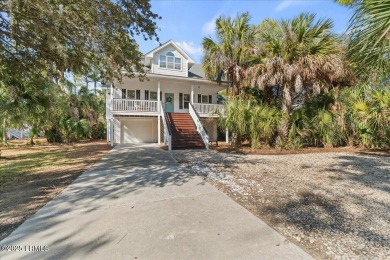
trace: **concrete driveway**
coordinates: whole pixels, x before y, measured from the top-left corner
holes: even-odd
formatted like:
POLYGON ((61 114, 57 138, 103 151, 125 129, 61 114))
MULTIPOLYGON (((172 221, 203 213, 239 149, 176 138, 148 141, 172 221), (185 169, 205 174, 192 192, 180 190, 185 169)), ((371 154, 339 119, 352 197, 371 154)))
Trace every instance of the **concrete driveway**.
POLYGON ((193 176, 173 160, 169 152, 162 150, 155 145, 117 146, 104 158, 89 170, 82 174, 79 178, 0 243, 0 259, 171 259, 312 259, 309 255, 279 234, 227 196, 202 180, 199 176, 193 176))

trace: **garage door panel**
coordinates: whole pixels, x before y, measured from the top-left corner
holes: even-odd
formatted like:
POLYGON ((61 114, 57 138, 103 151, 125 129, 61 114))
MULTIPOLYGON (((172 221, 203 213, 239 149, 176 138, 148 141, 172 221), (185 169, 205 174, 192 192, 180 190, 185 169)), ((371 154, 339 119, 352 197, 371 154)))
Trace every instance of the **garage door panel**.
POLYGON ((123 136, 122 143, 143 143, 156 142, 158 138, 154 136, 154 128, 157 127, 155 123, 154 125, 153 119, 136 119, 132 120, 123 120, 122 123, 122 132, 123 136))

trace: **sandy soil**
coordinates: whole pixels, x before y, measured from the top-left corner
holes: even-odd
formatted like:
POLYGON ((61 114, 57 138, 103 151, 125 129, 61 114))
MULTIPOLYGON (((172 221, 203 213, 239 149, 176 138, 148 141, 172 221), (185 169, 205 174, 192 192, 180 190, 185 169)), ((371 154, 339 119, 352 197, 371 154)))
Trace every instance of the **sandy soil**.
POLYGON ((204 176, 206 180, 227 194, 258 217, 265 221, 289 240, 298 245, 317 259, 390 259, 390 158, 383 152, 382 156, 365 154, 360 149, 358 153, 346 152, 346 149, 334 149, 325 153, 317 153, 313 150, 303 154, 268 155, 239 153, 232 151, 225 153, 213 151, 172 151, 176 160, 192 170, 197 174, 204 176))
POLYGON ((7 148, 1 147, 3 157, 0 161, 0 171, 5 171, 12 168, 13 172, 16 166, 20 165, 20 173, 17 167, 14 176, 3 179, 0 183, 0 241, 8 235, 28 218, 42 207, 65 188, 84 171, 106 154, 111 148, 105 141, 98 141, 82 143, 70 145, 51 145, 40 139, 41 144, 34 146, 27 146, 23 144, 27 141, 21 141, 20 140, 10 142, 14 146, 7 148), (29 168, 24 169, 25 165, 29 168))

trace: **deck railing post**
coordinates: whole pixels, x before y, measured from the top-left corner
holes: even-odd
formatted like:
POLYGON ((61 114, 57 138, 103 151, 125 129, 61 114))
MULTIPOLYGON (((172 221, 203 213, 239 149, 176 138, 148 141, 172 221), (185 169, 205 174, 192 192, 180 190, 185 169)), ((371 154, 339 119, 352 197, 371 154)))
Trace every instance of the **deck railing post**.
POLYGON ((190 100, 191 104, 194 104, 194 85, 191 85, 191 95, 190 100))

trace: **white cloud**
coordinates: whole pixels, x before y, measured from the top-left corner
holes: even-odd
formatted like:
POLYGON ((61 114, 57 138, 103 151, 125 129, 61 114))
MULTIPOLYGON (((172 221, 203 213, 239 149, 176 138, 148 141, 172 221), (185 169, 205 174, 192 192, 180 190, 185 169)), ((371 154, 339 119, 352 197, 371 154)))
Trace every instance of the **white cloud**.
POLYGON ((211 19, 211 20, 207 22, 203 25, 202 30, 203 34, 210 35, 210 34, 214 34, 216 25, 216 20, 218 16, 216 16, 211 19))
POLYGON ((202 48, 200 46, 196 45, 192 42, 189 42, 183 41, 181 42, 177 42, 175 43, 179 46, 187 53, 194 56, 198 56, 203 54, 202 48))
POLYGON ((283 0, 276 6, 275 10, 276 12, 280 12, 292 6, 304 5, 311 1, 307 1, 291 0, 283 0))

